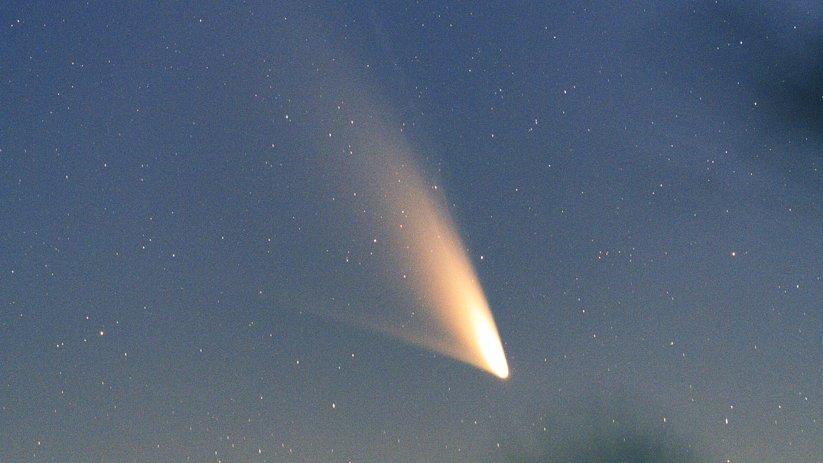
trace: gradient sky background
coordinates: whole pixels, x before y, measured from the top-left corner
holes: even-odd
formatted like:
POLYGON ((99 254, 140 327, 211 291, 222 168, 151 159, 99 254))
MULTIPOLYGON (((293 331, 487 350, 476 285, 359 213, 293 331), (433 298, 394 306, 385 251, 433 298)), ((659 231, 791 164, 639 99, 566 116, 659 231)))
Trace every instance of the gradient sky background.
POLYGON ((597 447, 637 442, 645 456, 658 447, 678 456, 656 461, 823 462, 823 177, 823 4, 815 1, 760 2, 427 3, 131 4, 11 1, 0 6, 0 461, 399 462, 604 461, 579 455, 597 447), (450 359, 335 321, 323 312, 383 313, 404 288, 384 258, 384 239, 369 226, 382 219, 348 193, 367 188, 324 154, 351 142, 346 122, 384 118, 446 197, 497 320, 513 374, 507 383, 450 359))

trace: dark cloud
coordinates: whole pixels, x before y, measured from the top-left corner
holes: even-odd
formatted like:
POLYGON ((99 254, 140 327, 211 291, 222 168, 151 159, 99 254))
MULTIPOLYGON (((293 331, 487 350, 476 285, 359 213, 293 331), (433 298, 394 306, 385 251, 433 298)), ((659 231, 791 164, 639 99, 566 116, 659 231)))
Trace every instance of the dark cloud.
POLYGON ((536 421, 540 425, 531 427, 532 431, 508 438, 508 442, 516 442, 507 459, 512 463, 554 463, 567 462, 590 463, 694 463, 706 461, 705 453, 699 440, 674 428, 667 418, 652 418, 650 414, 656 408, 640 400, 615 399, 610 403, 589 400, 590 405, 542 413, 536 421))

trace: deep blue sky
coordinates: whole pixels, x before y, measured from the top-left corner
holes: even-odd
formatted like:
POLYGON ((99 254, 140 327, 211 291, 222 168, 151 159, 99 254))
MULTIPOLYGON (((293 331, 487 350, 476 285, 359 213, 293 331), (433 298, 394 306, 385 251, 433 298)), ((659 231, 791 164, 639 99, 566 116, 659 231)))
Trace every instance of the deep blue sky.
MULTIPOLYGON (((583 452, 633 443, 648 460, 669 461, 657 451, 689 456, 676 461, 823 462, 823 177, 823 9, 819 2, 461 3, 274 3, 230 4, 11 2, 0 5, 0 462, 130 461, 413 462, 602 461, 583 452), (383 279, 385 269, 366 229, 340 220, 361 205, 337 201, 333 176, 348 166, 329 165, 322 148, 327 132, 349 144, 332 103, 353 87, 382 105, 347 117, 380 118, 385 110, 434 184, 441 185, 493 309, 513 372, 506 383, 458 362, 323 317, 324 309, 379 312, 398 288, 383 279)), ((362 179, 343 179, 356 192, 362 179)))

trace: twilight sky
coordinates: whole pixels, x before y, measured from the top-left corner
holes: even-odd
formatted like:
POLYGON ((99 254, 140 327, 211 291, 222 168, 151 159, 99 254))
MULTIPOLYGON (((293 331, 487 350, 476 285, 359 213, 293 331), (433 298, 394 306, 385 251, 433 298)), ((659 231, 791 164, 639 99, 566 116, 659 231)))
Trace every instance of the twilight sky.
POLYGON ((823 462, 823 4, 816 1, 760 2, 285 2, 201 3, 11 2, 0 4, 0 462, 562 462, 823 462), (438 327, 420 321, 426 302, 408 281, 446 273, 402 256, 428 235, 410 225, 400 241, 397 229, 423 205, 391 199, 419 180, 450 217, 492 309, 512 373, 508 381, 405 340, 434 335, 438 327))

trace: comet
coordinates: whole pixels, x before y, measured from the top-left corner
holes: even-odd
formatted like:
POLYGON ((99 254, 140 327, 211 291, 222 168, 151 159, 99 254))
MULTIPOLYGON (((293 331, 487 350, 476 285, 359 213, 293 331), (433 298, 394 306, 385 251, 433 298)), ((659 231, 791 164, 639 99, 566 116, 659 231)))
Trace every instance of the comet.
MULTIPOLYGON (((501 339, 488 302, 454 223, 444 205, 445 201, 434 187, 427 187, 421 174, 412 165, 412 159, 403 159, 399 162, 405 169, 395 177, 401 181, 390 182, 392 194, 383 195, 388 204, 403 211, 401 223, 390 236, 395 259, 406 267, 413 269, 405 279, 419 297, 425 316, 429 318, 431 329, 421 335, 402 336, 408 340, 479 368, 501 379, 509 378, 509 369, 501 339)), ((395 162, 401 154, 394 153, 395 162)))
MULTIPOLYGON (((416 268, 415 277, 411 283, 422 297, 425 307, 436 323, 443 327, 440 344, 444 353, 488 372, 502 379, 508 378, 509 370, 499 333, 486 298, 454 224, 444 209, 428 191, 413 191, 408 193, 415 203, 414 209, 409 209, 406 232, 399 237, 398 248, 407 250, 409 258, 416 268)), ((423 186, 411 184, 409 189, 418 189, 423 186)), ((413 176, 408 176, 405 181, 413 184, 413 176)))
POLYGON ((432 181, 418 162, 424 158, 409 139, 403 123, 391 109, 392 105, 379 98, 380 85, 369 81, 368 69, 351 54, 334 47, 342 41, 334 37, 321 39, 303 34, 307 30, 323 30, 320 23, 305 19, 291 22, 297 38, 295 53, 312 59, 295 59, 296 66, 279 71, 286 73, 281 89, 295 82, 290 101, 299 102, 314 119, 306 119, 306 133, 321 135, 313 138, 318 153, 307 177, 322 178, 317 187, 333 197, 335 210, 321 223, 324 231, 334 235, 330 240, 343 239, 328 230, 336 224, 349 224, 349 230, 342 225, 340 235, 359 236, 366 232, 381 237, 367 240, 372 248, 358 250, 369 256, 369 261, 384 259, 385 263, 370 291, 377 287, 380 294, 392 293, 400 303, 376 301, 375 306, 384 312, 367 316, 351 309, 342 314, 329 309, 332 317, 374 330, 461 361, 502 379, 508 379, 510 372, 502 341, 490 307, 468 253, 449 211, 441 186, 432 181), (310 62, 311 66, 298 68, 300 62, 310 62))
MULTIPOLYGON (((384 248, 387 260, 383 274, 403 274, 398 283, 411 294, 414 302, 411 318, 402 311, 393 310, 367 317, 357 313, 331 313, 334 318, 356 326, 373 330, 466 363, 504 380, 509 378, 510 372, 502 341, 490 307, 472 263, 459 234, 458 229, 447 210, 441 188, 428 184, 408 154, 400 150, 397 145, 378 144, 383 151, 369 162, 361 164, 359 174, 369 179, 368 185, 379 188, 369 194, 370 211, 382 218, 382 234, 388 242, 384 248)), ((397 280, 386 286, 393 288, 397 280)))

